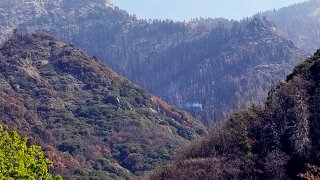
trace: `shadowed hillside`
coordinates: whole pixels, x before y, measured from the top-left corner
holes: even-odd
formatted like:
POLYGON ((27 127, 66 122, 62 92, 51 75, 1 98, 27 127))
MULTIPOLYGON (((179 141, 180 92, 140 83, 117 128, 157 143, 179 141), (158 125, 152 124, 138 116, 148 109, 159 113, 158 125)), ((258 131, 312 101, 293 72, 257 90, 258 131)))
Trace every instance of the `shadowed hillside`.
POLYGON ((299 64, 288 77, 286 81, 275 86, 270 91, 264 108, 255 107, 235 113, 219 126, 216 127, 208 136, 196 141, 181 149, 172 163, 160 168, 148 177, 148 179, 218 179, 320 179, 320 168, 320 144, 319 140, 320 134, 320 116, 319 112, 320 84, 320 49, 314 56, 299 64))
POLYGON ((170 20, 140 20, 129 14, 105 0, 81 0, 77 1, 59 0, 46 0, 40 1, 32 0, 27 3, 17 0, 6 1, 0 8, 0 15, 4 18, 0 18, 0 39, 6 39, 12 30, 17 27, 23 31, 32 32, 37 31, 46 32, 85 50, 98 57, 118 73, 128 78, 150 92, 162 98, 167 102, 192 113, 208 124, 222 119, 230 112, 237 109, 246 107, 253 102, 260 102, 265 100, 268 90, 273 82, 277 82, 285 77, 286 71, 293 69, 292 65, 303 56, 302 52, 295 47, 292 42, 277 34, 277 28, 266 19, 257 17, 250 20, 244 20, 239 22, 222 19, 200 19, 189 22, 174 22, 170 20))
POLYGON ((282 8, 278 10, 275 10, 262 13, 262 15, 267 17, 271 21, 279 27, 279 31, 287 38, 293 41, 297 47, 303 50, 308 54, 312 54, 314 50, 320 47, 320 20, 319 22, 320 14, 320 0, 308 0, 305 2, 301 3, 282 8))

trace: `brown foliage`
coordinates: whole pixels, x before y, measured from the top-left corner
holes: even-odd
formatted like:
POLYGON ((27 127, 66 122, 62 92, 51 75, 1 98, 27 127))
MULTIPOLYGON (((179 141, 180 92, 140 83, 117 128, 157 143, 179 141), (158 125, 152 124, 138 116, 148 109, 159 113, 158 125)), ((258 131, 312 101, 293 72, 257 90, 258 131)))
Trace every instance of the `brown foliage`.
POLYGON ((306 180, 319 180, 320 178, 320 167, 311 165, 309 164, 307 164, 305 168, 305 172, 303 173, 301 173, 297 176, 300 178, 306 180))
POLYGON ((215 128, 205 137, 190 144, 181 150, 172 163, 166 166, 160 168, 149 176, 150 179, 177 179, 181 178, 202 179, 295 179, 299 178, 308 179, 319 179, 320 151, 319 147, 320 127, 319 111, 320 57, 316 55, 297 66, 292 74, 288 76, 287 81, 271 89, 266 104, 264 108, 253 108, 235 113, 228 118, 222 125, 215 128))
POLYGON ((103 179, 122 177, 127 177, 132 173, 142 173, 153 168, 157 164, 170 159, 177 147, 191 139, 199 136, 199 132, 205 132, 205 128, 200 122, 183 112, 177 110, 165 103, 158 100, 156 107, 151 107, 150 102, 152 96, 126 79, 120 76, 92 57, 85 53, 53 38, 45 34, 37 33, 24 36, 16 34, 0 48, 0 118, 5 128, 14 129, 30 137, 29 144, 37 143, 46 148, 47 155, 51 157, 55 163, 55 170, 67 177, 73 179, 81 176, 103 179), (160 122, 168 122, 161 126, 160 122))

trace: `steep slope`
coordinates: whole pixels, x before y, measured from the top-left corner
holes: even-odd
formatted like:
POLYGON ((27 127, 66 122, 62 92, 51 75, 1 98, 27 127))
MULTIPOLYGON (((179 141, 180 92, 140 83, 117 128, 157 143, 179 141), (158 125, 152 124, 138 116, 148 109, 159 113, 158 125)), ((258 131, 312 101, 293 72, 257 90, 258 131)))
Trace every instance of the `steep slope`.
POLYGON ((263 13, 262 14, 279 27, 279 29, 284 36, 293 41, 295 45, 306 52, 311 55, 315 49, 320 47, 320 0, 308 0, 308 1, 283 8, 263 13))
POLYGON ((256 18, 239 22, 222 19, 200 19, 189 22, 180 22, 153 20, 154 21, 139 20, 104 0, 83 0, 79 1, 55 0, 46 0, 42 1, 32 0, 28 3, 17 0, 4 2, 5 6, 0 7, 0 14, 4 16, 0 21, 4 25, 0 27, 0 32, 7 32, 15 27, 19 27, 24 32, 43 31, 54 35, 65 41, 83 49, 100 58, 117 72, 135 82, 139 85, 168 102, 191 112, 208 123, 221 119, 232 110, 245 107, 253 102, 259 102, 264 99, 271 84, 284 78, 285 71, 290 70, 295 61, 302 57, 302 53, 289 41, 277 34, 274 26, 262 18, 256 18))
POLYGON ((247 110, 238 112, 234 114, 220 126, 217 126, 208 136, 197 141, 182 149, 173 162, 165 167, 160 168, 147 178, 152 179, 251 179, 319 179, 320 158, 320 122, 319 106, 320 90, 320 49, 314 56, 299 64, 287 78, 285 82, 279 84, 271 89, 264 108, 253 107, 247 110))
POLYGON ((133 174, 138 174, 151 169, 156 165, 170 159, 176 148, 201 134, 205 133, 204 127, 197 121, 184 112, 179 111, 157 98, 147 93, 129 81, 121 77, 102 64, 96 59, 91 57, 84 52, 44 34, 34 34, 21 36, 16 33, 0 48, 0 116, 1 122, 5 127, 25 133, 30 139, 30 143, 36 143, 41 145, 49 156, 55 163, 55 170, 61 174, 67 179, 74 178, 99 178, 97 179, 128 177, 133 174))
POLYGON ((144 82, 143 87, 162 97, 167 101, 178 106, 189 110, 199 115, 203 119, 209 121, 222 119, 231 111, 243 108, 255 102, 263 102, 272 83, 282 80, 285 76, 286 72, 292 69, 294 65, 301 56, 301 51, 296 48, 291 41, 277 35, 275 26, 263 18, 255 17, 255 19, 234 23, 230 26, 221 24, 217 27, 213 28, 208 35, 202 38, 187 42, 182 43, 164 52, 154 53, 150 56, 148 60, 137 68, 135 74, 145 74, 139 76, 136 81, 139 82, 144 82))
POLYGON ((19 27, 21 30, 30 32, 37 31, 46 32, 58 37, 63 40, 78 46, 101 58, 110 65, 117 71, 128 77, 132 76, 132 69, 127 68, 138 61, 140 56, 145 56, 150 52, 152 48, 160 49, 167 48, 168 44, 177 43, 178 34, 188 33, 186 26, 182 23, 174 23, 171 21, 159 21, 155 20, 152 24, 144 20, 139 20, 117 7, 113 7, 111 3, 106 3, 106 0, 81 0, 77 1, 61 0, 44 0, 40 2, 36 0, 30 0, 28 4, 19 0, 14 0, 9 2, 4 2, 5 6, 0 7, 0 14, 4 17, 1 19, 3 26, 0 27, 1 32, 8 32, 0 37, 3 39, 7 38, 6 34, 10 34, 13 29, 19 27), (134 56, 137 52, 139 56, 134 56))

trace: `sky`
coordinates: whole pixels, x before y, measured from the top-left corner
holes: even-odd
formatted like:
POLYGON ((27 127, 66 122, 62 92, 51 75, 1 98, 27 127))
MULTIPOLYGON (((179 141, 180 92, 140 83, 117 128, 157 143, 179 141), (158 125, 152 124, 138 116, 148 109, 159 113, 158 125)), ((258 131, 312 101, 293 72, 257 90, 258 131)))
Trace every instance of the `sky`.
POLYGON ((211 18, 221 17, 229 19, 239 20, 245 17, 249 17, 259 12, 272 9, 276 9, 300 2, 304 2, 306 0, 113 0, 113 4, 125 10, 130 14, 135 14, 138 18, 145 19, 170 19, 178 21, 189 20, 192 18, 203 17, 213 17, 211 18))

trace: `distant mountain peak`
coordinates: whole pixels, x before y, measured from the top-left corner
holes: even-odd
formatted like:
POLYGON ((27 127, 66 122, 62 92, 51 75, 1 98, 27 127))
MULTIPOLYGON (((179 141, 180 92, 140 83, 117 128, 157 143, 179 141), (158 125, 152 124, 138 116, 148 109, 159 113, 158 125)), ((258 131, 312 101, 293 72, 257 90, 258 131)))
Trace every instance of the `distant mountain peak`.
POLYGON ((320 40, 319 35, 320 9, 320 0, 309 0, 300 3, 294 4, 290 6, 281 8, 279 10, 269 11, 259 14, 265 16, 266 16, 268 20, 272 22, 276 25, 278 30, 285 38, 289 39, 299 48, 305 51, 307 54, 312 55, 314 50, 319 48, 320 40))
POLYGON ((255 32, 269 32, 273 33, 276 32, 276 26, 269 21, 267 19, 265 16, 254 16, 252 20, 248 23, 247 28, 254 31, 255 32))

